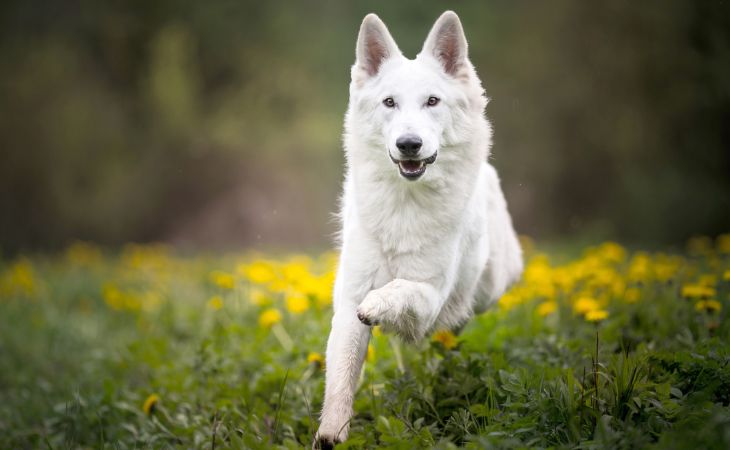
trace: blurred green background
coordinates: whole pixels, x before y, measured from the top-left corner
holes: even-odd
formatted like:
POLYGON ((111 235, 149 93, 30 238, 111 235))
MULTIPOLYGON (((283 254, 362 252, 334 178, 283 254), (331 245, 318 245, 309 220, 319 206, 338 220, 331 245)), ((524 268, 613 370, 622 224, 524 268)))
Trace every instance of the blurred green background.
POLYGON ((246 247, 301 249, 329 246, 343 169, 341 133, 358 25, 367 12, 376 12, 384 19, 406 56, 415 57, 433 21, 447 8, 460 14, 470 45, 470 54, 491 99, 487 112, 495 130, 492 162, 500 172, 518 232, 545 239, 588 235, 653 245, 678 242, 693 234, 715 234, 730 229, 730 5, 728 1, 566 2, 324 1, 64 1, 14 0, 0 4, 0 251, 53 249, 78 238, 113 246, 126 241, 163 240, 183 247, 224 249, 246 247))

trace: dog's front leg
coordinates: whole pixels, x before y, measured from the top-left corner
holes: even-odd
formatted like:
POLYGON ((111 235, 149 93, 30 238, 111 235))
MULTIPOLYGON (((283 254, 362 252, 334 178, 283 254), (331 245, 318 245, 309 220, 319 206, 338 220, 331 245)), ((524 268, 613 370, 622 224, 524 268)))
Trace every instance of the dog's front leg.
POLYGON ((425 282, 416 282, 403 279, 395 279, 381 288, 369 292, 357 309, 357 316, 361 322, 367 325, 383 324, 384 328, 395 331, 405 340, 414 342, 423 338, 433 325, 445 300, 438 290, 430 284, 425 282))
POLYGON ((321 448, 331 448, 337 443, 344 441, 347 437, 349 429, 349 422, 353 414, 353 401, 358 380, 367 351, 370 334, 369 328, 361 323, 357 318, 354 305, 343 305, 335 311, 332 323, 332 329, 327 343, 325 396, 320 425, 315 442, 321 448))

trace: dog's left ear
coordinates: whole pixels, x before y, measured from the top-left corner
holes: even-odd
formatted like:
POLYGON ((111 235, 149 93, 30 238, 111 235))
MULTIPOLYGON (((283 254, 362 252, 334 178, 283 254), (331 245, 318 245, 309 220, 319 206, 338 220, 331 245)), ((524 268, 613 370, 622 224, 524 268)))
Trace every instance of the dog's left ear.
POLYGON ((445 11, 437 20, 431 30, 423 46, 422 53, 431 55, 439 61, 447 74, 457 76, 467 65, 467 43, 460 20, 454 11, 445 11))

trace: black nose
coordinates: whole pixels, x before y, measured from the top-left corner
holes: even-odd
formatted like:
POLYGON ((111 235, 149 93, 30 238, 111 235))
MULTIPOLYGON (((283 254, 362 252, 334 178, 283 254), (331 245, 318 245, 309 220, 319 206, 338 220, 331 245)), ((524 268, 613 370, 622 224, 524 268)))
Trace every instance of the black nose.
POLYGON ((396 142, 396 146, 404 156, 415 156, 419 151, 422 145, 422 141, 420 137, 412 134, 408 134, 402 136, 398 138, 396 142))

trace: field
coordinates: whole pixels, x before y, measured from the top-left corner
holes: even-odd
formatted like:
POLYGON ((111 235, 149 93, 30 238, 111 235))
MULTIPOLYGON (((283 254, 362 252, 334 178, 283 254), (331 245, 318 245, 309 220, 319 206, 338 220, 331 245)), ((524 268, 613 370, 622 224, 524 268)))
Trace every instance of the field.
MULTIPOLYGON (((324 371, 323 355, 331 316, 331 293, 337 255, 181 255, 163 246, 130 245, 113 255, 89 244, 79 243, 56 255, 29 255, 0 262, 0 448, 309 448, 322 402, 324 371)), ((715 448, 730 449, 730 234, 715 239, 695 237, 681 254, 630 251, 615 243, 605 243, 565 255, 560 252, 542 253, 525 239, 527 266, 522 282, 503 297, 497 307, 473 320, 458 336, 443 330, 415 348, 375 329, 356 402, 351 438, 339 448, 715 448)))

